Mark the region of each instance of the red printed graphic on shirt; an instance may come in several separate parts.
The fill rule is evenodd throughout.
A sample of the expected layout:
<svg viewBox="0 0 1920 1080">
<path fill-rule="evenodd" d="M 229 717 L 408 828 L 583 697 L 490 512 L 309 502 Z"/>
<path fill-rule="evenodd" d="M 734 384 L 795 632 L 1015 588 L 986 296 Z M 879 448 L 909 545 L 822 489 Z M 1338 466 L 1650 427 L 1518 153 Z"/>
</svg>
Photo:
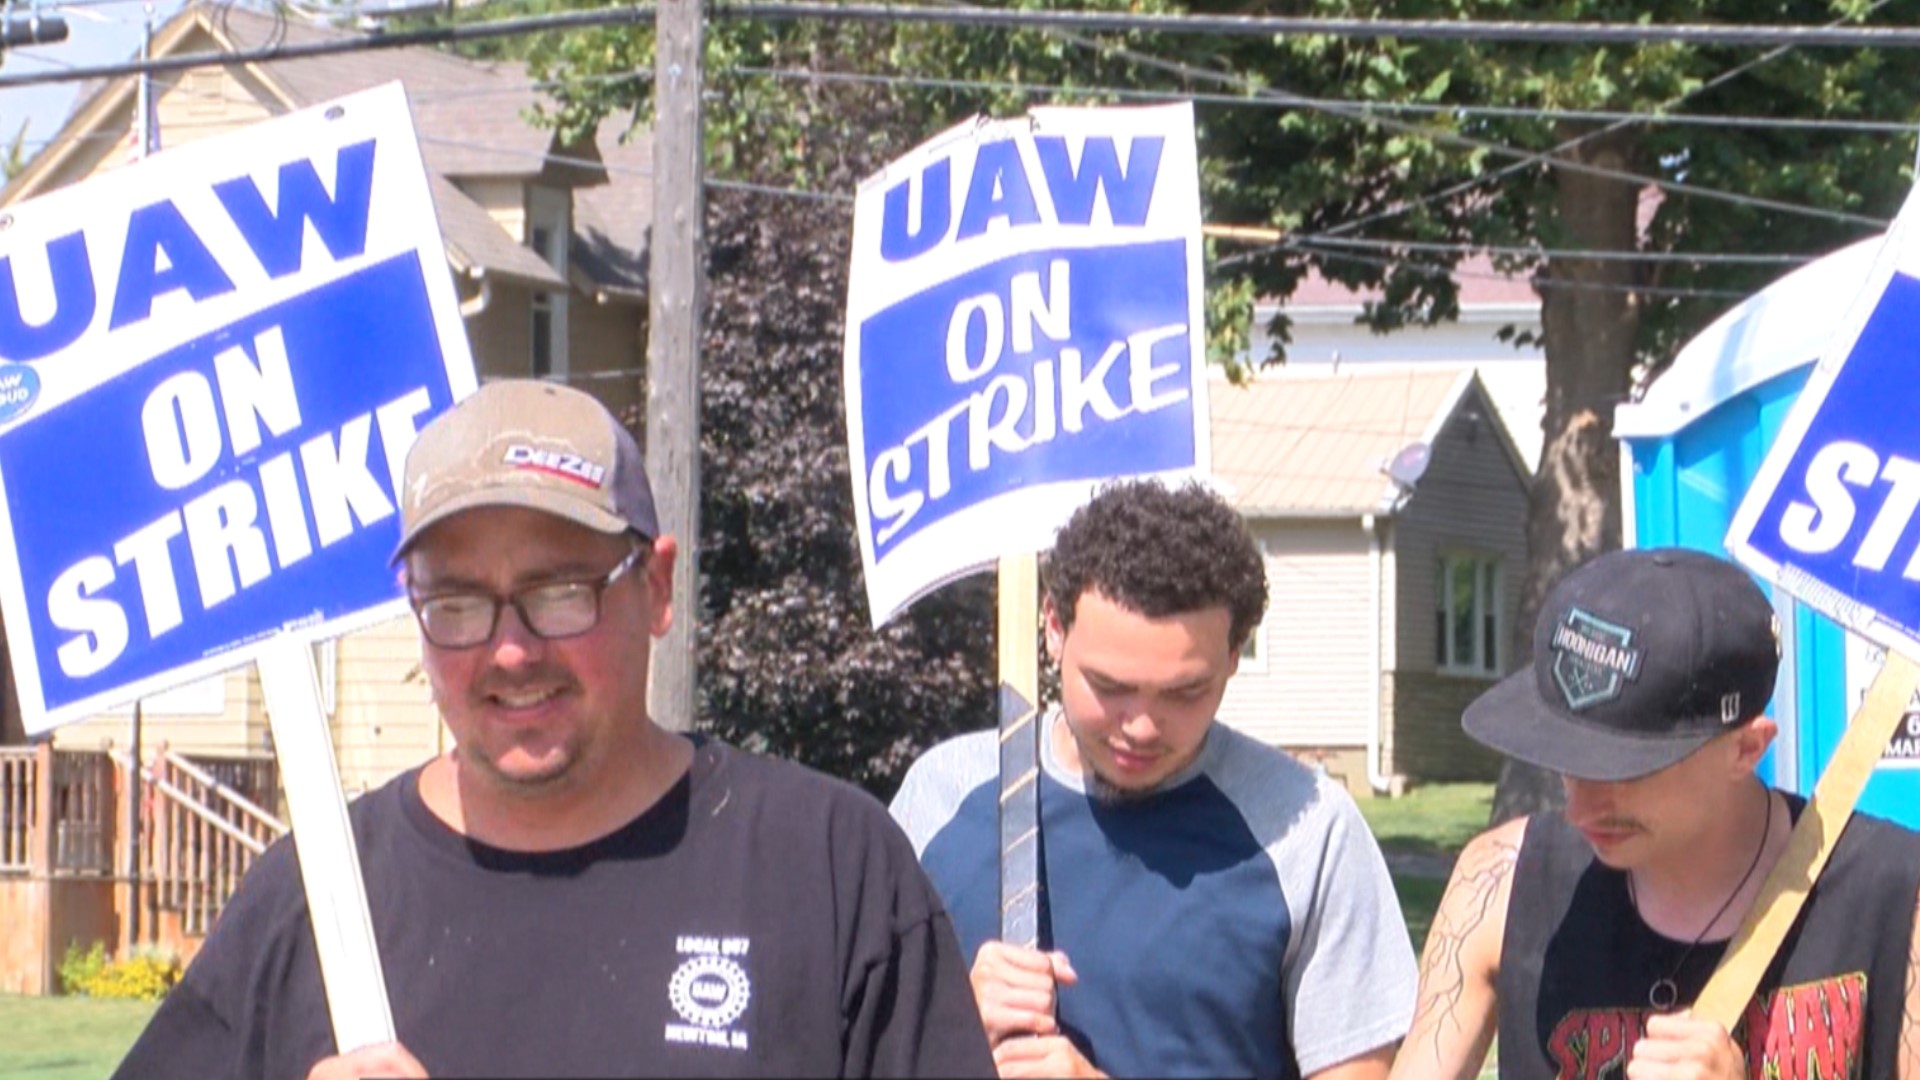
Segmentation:
<svg viewBox="0 0 1920 1080">
<path fill-rule="evenodd" d="M 1746 1055 L 1749 1075 L 1759 1080 L 1842 1080 L 1860 1075 L 1864 1046 L 1864 1025 L 1867 978 L 1862 971 L 1780 989 L 1751 1002 L 1733 1037 Z M 1546 1045 L 1560 1080 L 1617 1080 L 1624 1077 L 1634 1044 L 1644 1035 L 1651 1009 L 1597 1009 L 1573 1011 L 1560 1019 Z"/>
</svg>

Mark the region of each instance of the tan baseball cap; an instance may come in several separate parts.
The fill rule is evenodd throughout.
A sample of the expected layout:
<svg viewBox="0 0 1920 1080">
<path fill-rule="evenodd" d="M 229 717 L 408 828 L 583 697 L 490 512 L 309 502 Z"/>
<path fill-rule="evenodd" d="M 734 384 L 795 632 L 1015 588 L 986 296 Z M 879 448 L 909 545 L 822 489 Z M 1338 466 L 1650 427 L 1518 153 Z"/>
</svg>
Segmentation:
<svg viewBox="0 0 1920 1080">
<path fill-rule="evenodd" d="M 522 507 L 546 512 L 610 535 L 632 530 L 652 539 L 659 535 L 655 506 L 638 445 L 625 427 L 592 396 L 566 386 L 534 380 L 503 380 L 489 383 L 429 423 L 420 433 L 407 457 L 400 500 L 402 535 L 390 561 L 398 563 L 429 527 L 461 511 L 485 507 Z"/>
</svg>

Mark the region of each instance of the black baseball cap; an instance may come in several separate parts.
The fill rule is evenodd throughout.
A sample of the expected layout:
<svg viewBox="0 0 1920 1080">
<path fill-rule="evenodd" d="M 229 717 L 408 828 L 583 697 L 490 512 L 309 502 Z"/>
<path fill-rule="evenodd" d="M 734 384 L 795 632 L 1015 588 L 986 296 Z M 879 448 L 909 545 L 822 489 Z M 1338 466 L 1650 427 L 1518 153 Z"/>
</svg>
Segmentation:
<svg viewBox="0 0 1920 1080">
<path fill-rule="evenodd" d="M 1747 573 L 1730 562 L 1689 548 L 1623 550 L 1598 556 L 1565 575 L 1548 594 L 1535 626 L 1532 664 L 1480 696 L 1464 711 L 1463 728 L 1475 740 L 1516 759 L 1578 779 L 1621 782 L 1654 773 L 1679 761 L 1719 734 L 1761 713 L 1772 696 L 1780 652 L 1778 621 L 1767 597 Z"/>
</svg>

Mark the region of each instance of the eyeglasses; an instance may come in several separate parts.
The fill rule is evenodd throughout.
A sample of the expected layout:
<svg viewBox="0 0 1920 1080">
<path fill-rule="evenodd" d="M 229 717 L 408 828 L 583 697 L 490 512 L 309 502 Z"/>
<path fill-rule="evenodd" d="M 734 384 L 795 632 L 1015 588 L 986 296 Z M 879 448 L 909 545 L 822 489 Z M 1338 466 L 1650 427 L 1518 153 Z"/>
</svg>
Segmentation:
<svg viewBox="0 0 1920 1080">
<path fill-rule="evenodd" d="M 510 604 L 529 631 L 543 640 L 558 640 L 583 635 L 598 624 L 603 592 L 642 561 L 651 548 L 644 544 L 634 546 L 625 558 L 603 576 L 589 580 L 548 582 L 521 588 L 503 598 L 492 593 L 450 593 L 424 597 L 410 594 L 409 598 L 426 641 L 442 649 L 468 649 L 490 642 L 496 633 L 503 605 Z"/>
</svg>

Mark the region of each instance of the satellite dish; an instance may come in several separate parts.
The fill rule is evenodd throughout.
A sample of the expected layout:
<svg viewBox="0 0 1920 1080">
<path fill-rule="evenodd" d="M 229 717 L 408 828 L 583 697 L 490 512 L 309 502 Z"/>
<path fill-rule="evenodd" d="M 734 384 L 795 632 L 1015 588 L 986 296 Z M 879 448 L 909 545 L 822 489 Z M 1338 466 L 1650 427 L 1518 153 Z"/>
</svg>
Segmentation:
<svg viewBox="0 0 1920 1080">
<path fill-rule="evenodd" d="M 1411 491 L 1422 477 L 1430 464 L 1431 450 L 1425 442 L 1414 442 L 1402 448 L 1386 463 L 1385 472 L 1401 488 Z"/>
</svg>

